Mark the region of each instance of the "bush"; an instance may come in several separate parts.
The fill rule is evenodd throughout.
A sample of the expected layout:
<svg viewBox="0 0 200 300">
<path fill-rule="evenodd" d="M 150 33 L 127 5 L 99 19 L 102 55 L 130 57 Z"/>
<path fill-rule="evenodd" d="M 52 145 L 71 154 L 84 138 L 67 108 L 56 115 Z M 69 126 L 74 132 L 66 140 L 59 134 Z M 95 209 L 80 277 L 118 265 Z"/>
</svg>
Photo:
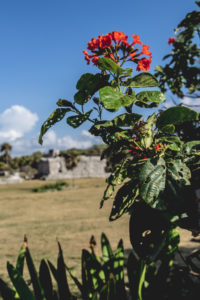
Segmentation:
<svg viewBox="0 0 200 300">
<path fill-rule="evenodd" d="M 63 181 L 56 181 L 56 183 L 52 184 L 47 184 L 33 189 L 32 191 L 35 192 L 39 192 L 37 193 L 44 192 L 51 190 L 51 191 L 54 190 L 60 191 L 61 190 L 65 187 L 67 187 L 70 185 L 67 182 Z"/>
</svg>

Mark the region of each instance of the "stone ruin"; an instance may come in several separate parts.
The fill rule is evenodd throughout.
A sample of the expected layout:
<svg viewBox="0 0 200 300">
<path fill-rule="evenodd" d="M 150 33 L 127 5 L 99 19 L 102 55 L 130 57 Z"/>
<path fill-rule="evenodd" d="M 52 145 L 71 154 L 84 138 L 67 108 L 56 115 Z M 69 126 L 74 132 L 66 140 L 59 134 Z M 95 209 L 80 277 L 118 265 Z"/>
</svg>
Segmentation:
<svg viewBox="0 0 200 300">
<path fill-rule="evenodd" d="M 108 173 L 105 172 L 106 164 L 106 159 L 100 160 L 100 156 L 88 156 L 80 155 L 78 163 L 73 169 L 67 169 L 65 159 L 66 158 L 59 156 L 59 150 L 50 150 L 48 157 L 41 158 L 38 168 L 38 177 L 42 179 L 48 180 L 65 179 L 82 178 L 91 177 L 108 177 Z"/>
</svg>

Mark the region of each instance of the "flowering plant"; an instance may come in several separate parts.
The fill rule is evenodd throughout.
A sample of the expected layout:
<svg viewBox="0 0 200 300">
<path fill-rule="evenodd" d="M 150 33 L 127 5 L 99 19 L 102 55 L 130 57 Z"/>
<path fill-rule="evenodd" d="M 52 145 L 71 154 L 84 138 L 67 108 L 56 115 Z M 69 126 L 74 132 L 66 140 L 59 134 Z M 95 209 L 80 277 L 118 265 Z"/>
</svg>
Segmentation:
<svg viewBox="0 0 200 300">
<path fill-rule="evenodd" d="M 89 55 L 87 50 L 83 51 L 85 55 L 85 59 L 88 65 L 92 59 L 93 64 L 98 66 L 98 61 L 101 56 L 106 57 L 111 59 L 119 65 L 122 66 L 125 62 L 129 61 L 135 62 L 137 65 L 136 71 L 146 71 L 150 69 L 152 54 L 149 50 L 149 46 L 145 45 L 140 41 L 140 37 L 135 34 L 132 35 L 133 39 L 132 44 L 128 43 L 128 36 L 122 32 L 114 31 L 105 35 L 101 35 L 97 38 L 92 38 L 88 45 L 88 49 L 93 54 Z M 137 45 L 142 45 L 142 49 L 139 53 L 139 49 L 134 47 Z M 148 60 L 146 57 L 138 58 L 142 55 L 149 56 Z M 121 51 L 121 57 L 119 56 Z"/>
<path fill-rule="evenodd" d="M 72 102 L 60 98 L 57 103 L 58 107 L 42 125 L 39 141 L 42 143 L 42 137 L 50 127 L 67 116 L 67 124 L 75 129 L 88 120 L 91 124 L 90 133 L 101 137 L 104 143 L 108 146 L 101 158 L 107 158 L 111 164 L 111 173 L 107 180 L 107 186 L 100 205 L 102 207 L 105 200 L 114 197 L 113 205 L 110 215 L 110 221 L 115 220 L 128 211 L 130 215 L 130 237 L 136 260 L 134 264 L 140 272 L 137 279 L 139 300 L 141 298 L 141 291 L 145 278 L 146 269 L 159 258 L 170 262 L 179 242 L 179 236 L 175 229 L 176 225 L 193 230 L 197 225 L 197 220 L 194 216 L 194 212 L 188 204 L 188 195 L 190 195 L 190 203 L 194 204 L 192 196 L 191 179 L 195 166 L 199 163 L 200 141 L 190 141 L 186 143 L 177 133 L 177 127 L 186 122 L 198 120 L 198 113 L 186 107 L 179 106 L 170 108 L 162 112 L 154 113 L 146 118 L 134 111 L 135 106 L 146 108 L 157 107 L 165 101 L 165 95 L 158 90 L 159 84 L 155 76 L 148 72 L 152 57 L 149 47 L 141 42 L 139 36 L 134 34 L 132 43 L 128 43 L 128 36 L 121 32 L 114 31 L 105 35 L 100 35 L 97 39 L 92 38 L 88 45 L 88 51 L 83 51 L 88 64 L 92 61 L 99 71 L 95 74 L 86 73 L 81 76 L 76 85 L 77 91 Z M 124 64 L 133 62 L 137 64 L 136 71 L 144 71 L 132 77 L 133 68 L 124 68 Z M 104 110 L 115 113 L 122 111 L 110 120 L 102 119 Z M 85 110 L 90 103 L 90 110 Z M 138 88 L 142 89 L 137 93 Z M 146 90 L 153 87 L 154 89 Z"/>
</svg>

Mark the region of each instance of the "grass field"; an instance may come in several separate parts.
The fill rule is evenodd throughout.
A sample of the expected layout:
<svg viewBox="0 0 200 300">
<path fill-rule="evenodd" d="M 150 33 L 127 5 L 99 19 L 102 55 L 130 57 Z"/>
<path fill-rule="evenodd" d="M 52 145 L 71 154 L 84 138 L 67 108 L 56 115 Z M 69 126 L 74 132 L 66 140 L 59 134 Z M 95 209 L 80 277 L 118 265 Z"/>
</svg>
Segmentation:
<svg viewBox="0 0 200 300">
<path fill-rule="evenodd" d="M 31 189 L 47 183 L 40 181 L 27 181 L 21 184 L 9 185 L 0 185 L 0 237 L 1 241 L 0 246 L 0 277 L 7 280 L 6 262 L 9 261 L 14 264 L 17 256 L 18 251 L 23 241 L 24 233 L 28 238 L 28 244 L 37 266 L 42 257 L 50 260 L 55 264 L 57 257 L 57 246 L 56 239 L 60 240 L 63 250 L 65 259 L 69 266 L 75 268 L 75 274 L 80 275 L 80 265 L 81 249 L 88 248 L 91 235 L 94 234 L 99 246 L 101 232 L 105 232 L 109 239 L 113 248 L 115 249 L 120 238 L 123 238 L 125 249 L 130 248 L 128 228 L 128 215 L 124 216 L 117 221 L 113 222 L 108 222 L 108 217 L 111 209 L 112 201 L 107 201 L 102 209 L 99 209 L 99 204 L 105 188 L 105 179 L 97 178 L 91 179 L 76 179 L 73 187 L 71 180 L 68 180 L 70 186 L 67 190 L 41 193 L 33 193 Z M 190 242 L 191 234 L 181 230 L 182 244 L 183 247 L 196 247 L 197 245 Z"/>
</svg>

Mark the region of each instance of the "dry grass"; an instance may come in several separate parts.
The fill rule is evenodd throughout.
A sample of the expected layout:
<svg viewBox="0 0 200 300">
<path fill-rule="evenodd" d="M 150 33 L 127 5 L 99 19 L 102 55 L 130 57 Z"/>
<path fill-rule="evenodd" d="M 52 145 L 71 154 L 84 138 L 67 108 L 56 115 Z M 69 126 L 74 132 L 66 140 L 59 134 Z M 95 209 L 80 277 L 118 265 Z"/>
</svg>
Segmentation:
<svg viewBox="0 0 200 300">
<path fill-rule="evenodd" d="M 1 240 L 0 247 L 0 278 L 7 279 L 6 263 L 9 259 L 10 263 L 15 263 L 16 257 L 19 249 L 22 243 L 24 234 L 28 236 L 29 245 L 33 257 L 38 268 L 39 261 L 43 258 L 47 258 L 55 264 L 57 256 L 57 246 L 56 239 L 60 240 L 64 253 L 65 259 L 69 266 L 75 267 L 75 273 L 80 275 L 80 264 L 81 250 L 88 247 L 90 236 L 94 234 L 99 244 L 101 232 L 105 232 L 111 242 L 112 247 L 115 249 L 120 238 L 123 237 L 124 244 L 125 248 L 130 248 L 128 228 L 128 214 L 117 221 L 113 222 L 108 222 L 108 217 L 111 209 L 112 201 L 106 202 L 104 207 L 100 211 L 99 204 L 106 185 L 104 179 L 94 179 L 80 179 L 75 181 L 76 188 L 67 189 L 63 191 L 58 191 L 42 193 L 32 193 L 32 188 L 45 184 L 45 182 L 37 181 L 30 181 L 15 185 L 0 185 L 0 236 Z M 197 247 L 190 242 L 191 234 L 181 230 L 182 242 L 182 246 L 187 247 Z M 72 185 L 72 182 L 68 181 Z"/>
<path fill-rule="evenodd" d="M 101 232 L 105 232 L 110 240 L 113 247 L 115 249 L 120 238 L 123 237 L 125 247 L 129 249 L 130 245 L 128 235 L 128 216 L 125 216 L 118 221 L 109 223 L 108 218 L 112 202 L 108 201 L 100 211 L 99 204 L 105 188 L 105 179 L 97 179 L 80 179 L 75 181 L 76 188 L 67 189 L 62 191 L 57 191 L 41 193 L 33 193 L 30 189 L 46 183 L 39 181 L 31 181 L 16 185 L 8 185 L 0 186 L 0 236 L 1 240 L 0 247 L 0 278 L 7 278 L 6 265 L 7 260 L 14 264 L 19 249 L 22 243 L 24 234 L 27 235 L 32 255 L 37 264 L 37 266 L 42 257 L 49 259 L 55 264 L 57 256 L 57 246 L 56 239 L 60 240 L 64 253 L 65 259 L 69 266 L 74 266 L 77 272 L 80 272 L 80 265 L 81 249 L 88 248 L 90 236 L 94 234 L 99 244 Z"/>
</svg>

